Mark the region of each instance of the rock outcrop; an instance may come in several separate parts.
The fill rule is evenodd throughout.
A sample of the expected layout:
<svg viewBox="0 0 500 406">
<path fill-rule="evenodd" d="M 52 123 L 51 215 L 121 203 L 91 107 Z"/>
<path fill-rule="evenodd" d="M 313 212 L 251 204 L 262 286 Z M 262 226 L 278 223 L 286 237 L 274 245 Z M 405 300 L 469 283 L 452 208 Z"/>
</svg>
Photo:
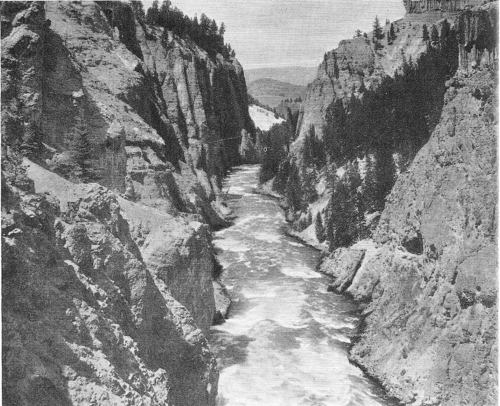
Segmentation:
<svg viewBox="0 0 500 406">
<path fill-rule="evenodd" d="M 417 13 L 440 12 L 455 12 L 460 11 L 472 6 L 479 6 L 485 3 L 480 0 L 403 0 L 405 8 L 408 13 Z"/>
<path fill-rule="evenodd" d="M 473 73 L 460 72 L 449 81 L 442 117 L 428 143 L 420 150 L 407 173 L 401 175 L 389 197 L 374 237 L 376 245 L 367 251 L 359 265 L 360 250 L 354 248 L 337 250 L 321 267 L 335 278 L 334 287 L 339 291 L 345 291 L 358 300 L 369 302 L 365 310 L 364 331 L 351 350 L 352 359 L 383 383 L 390 393 L 408 403 L 419 405 L 454 405 L 464 403 L 475 405 L 495 405 L 497 400 L 497 304 L 496 201 L 497 165 L 495 124 L 498 119 L 496 109 L 496 87 L 493 72 L 477 68 Z"/>
<path fill-rule="evenodd" d="M 214 310 L 210 267 L 201 267 L 199 261 L 211 262 L 212 258 L 206 239 L 192 234 L 200 226 L 188 220 L 177 219 L 151 208 L 124 200 L 98 184 L 76 185 L 31 163 L 25 176 L 16 161 L 16 169 L 5 172 L 2 189 L 3 372 L 3 401 L 7 404 L 27 405 L 148 404 L 210 405 L 215 403 L 218 375 L 215 362 L 203 333 Z M 198 289 L 203 280 L 204 289 L 195 303 L 187 293 L 177 299 L 179 291 L 169 288 L 166 277 L 169 269 L 183 271 L 184 288 Z M 163 268 L 148 258 L 148 238 L 161 234 L 173 255 L 165 258 Z M 204 246 L 194 263 L 187 264 L 183 257 L 197 237 Z M 212 304 L 209 315 L 198 312 L 201 302 Z M 134 218 L 134 227 L 130 227 L 125 218 Z M 3 160 L 4 167 L 13 163 Z M 191 313 L 182 301 L 191 307 Z"/>
<path fill-rule="evenodd" d="M 15 6 L 5 6 L 4 19 L 7 35 L 3 40 L 3 90 L 4 116 L 3 125 L 14 143 L 20 143 L 27 131 L 23 126 L 36 126 L 39 140 L 45 148 L 37 154 L 41 164 L 67 175 L 72 173 L 67 154 L 71 147 L 72 133 L 80 121 L 88 134 L 89 164 L 95 181 L 116 191 L 125 192 L 133 199 L 169 212 L 186 211 L 199 214 L 217 226 L 224 224 L 214 207 L 219 190 L 221 175 L 239 160 L 238 149 L 242 133 L 254 131 L 248 112 L 246 89 L 243 71 L 237 60 L 211 59 L 206 52 L 190 41 L 169 34 L 165 41 L 162 29 L 141 24 L 128 4 L 117 2 L 58 2 L 34 3 L 25 10 L 22 18 L 10 11 Z"/>
<path fill-rule="evenodd" d="M 424 7 L 413 10 L 403 19 L 392 23 L 394 35 L 389 42 L 390 26 L 384 28 L 386 38 L 370 41 L 362 37 L 340 42 L 337 49 L 326 54 L 315 81 L 311 83 L 299 117 L 296 142 L 292 143 L 290 156 L 280 166 L 274 185 L 286 198 L 291 208 L 288 217 L 303 236 L 311 236 L 315 218 L 320 214 L 328 230 L 323 237 L 330 238 L 330 252 L 319 269 L 332 277 L 331 290 L 349 295 L 362 303 L 364 315 L 359 338 L 352 343 L 351 359 L 383 384 L 390 394 L 411 405 L 495 405 L 497 401 L 497 255 L 496 249 L 497 173 L 496 137 L 497 115 L 497 3 L 488 3 L 471 9 L 468 2 L 445 2 L 436 13 L 432 1 Z M 374 154 L 387 153 L 375 174 L 385 182 L 374 182 L 369 176 Z M 382 204 L 374 207 L 369 200 L 377 192 Z M 317 145 L 329 145 L 327 156 L 318 153 Z M 385 179 L 383 169 L 395 166 L 394 172 Z M 417 7 L 425 2 L 410 2 Z M 420 115 L 418 122 L 411 119 Z"/>
<path fill-rule="evenodd" d="M 445 90 L 445 82 L 457 69 L 459 62 L 459 48 L 455 29 L 447 19 L 427 15 L 417 18 L 398 20 L 382 27 L 383 38 L 372 40 L 372 34 L 339 42 L 338 48 L 327 53 L 318 69 L 318 76 L 308 87 L 307 94 L 299 113 L 294 141 L 291 145 L 288 159 L 277 172 L 274 188 L 284 195 L 294 188 L 291 215 L 295 228 L 299 231 L 310 226 L 310 220 L 320 213 L 323 219 L 332 217 L 330 206 L 318 203 L 330 199 L 332 186 L 344 181 L 354 194 L 362 194 L 367 207 L 359 209 L 359 217 L 363 216 L 362 210 L 369 213 L 379 212 L 383 207 L 383 201 L 398 174 L 406 169 L 419 149 L 425 144 L 439 119 Z M 348 239 L 352 241 L 365 236 L 365 229 L 372 226 L 363 224 L 352 228 Z M 367 178 L 384 185 L 376 192 L 370 191 Z M 327 186 L 319 194 L 314 185 L 326 182 Z M 349 177 L 361 182 L 360 190 Z M 323 207 L 318 213 L 317 205 Z"/>
<path fill-rule="evenodd" d="M 220 180 L 230 166 L 239 162 L 240 139 L 253 135 L 253 123 L 249 117 L 244 72 L 236 59 L 210 55 L 187 38 L 182 38 L 146 24 L 135 4 L 118 2 L 2 2 L 2 167 L 3 399 L 8 404 L 86 405 L 91 404 L 214 405 L 217 392 L 218 371 L 204 334 L 213 322 L 225 317 L 229 304 L 218 278 L 220 268 L 215 259 L 210 230 L 225 225 L 227 210 L 219 199 Z"/>
</svg>

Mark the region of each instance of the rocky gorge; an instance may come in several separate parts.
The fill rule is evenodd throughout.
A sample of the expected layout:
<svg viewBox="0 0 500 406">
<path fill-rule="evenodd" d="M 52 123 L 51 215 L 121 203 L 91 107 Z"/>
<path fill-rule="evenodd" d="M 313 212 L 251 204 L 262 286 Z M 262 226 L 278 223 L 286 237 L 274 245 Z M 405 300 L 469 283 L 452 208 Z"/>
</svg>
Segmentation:
<svg viewBox="0 0 500 406">
<path fill-rule="evenodd" d="M 254 131 L 248 112 L 246 86 L 242 67 L 234 57 L 212 56 L 191 40 L 146 23 L 138 2 L 3 2 L 1 7 L 2 29 L 2 208 L 3 402 L 12 405 L 141 404 L 214 405 L 217 392 L 218 370 L 205 335 L 214 321 L 225 316 L 229 302 L 219 281 L 220 266 L 215 259 L 210 230 L 225 226 L 227 210 L 219 197 L 221 178 L 230 167 L 239 162 L 239 139 Z"/>
<path fill-rule="evenodd" d="M 231 52 L 215 52 L 183 33 L 150 22 L 140 2 L 99 1 L 53 2 L 3 2 L 0 7 L 2 48 L 2 282 L 3 403 L 11 405 L 214 405 L 220 403 L 219 377 L 225 384 L 225 399 L 274 399 L 273 379 L 279 374 L 283 399 L 298 403 L 331 404 L 355 398 L 387 404 L 389 396 L 411 406 L 494 405 L 497 400 L 497 149 L 497 2 L 443 1 L 404 1 L 407 13 L 403 19 L 382 25 L 376 33 L 356 35 L 325 54 L 296 118 L 252 120 L 243 68 Z M 258 161 L 268 170 L 261 189 L 280 197 L 285 219 L 277 202 L 254 193 L 258 176 L 254 166 L 232 173 L 232 194 L 222 193 L 224 176 L 236 165 Z M 318 274 L 313 271 L 319 253 L 281 233 L 286 219 L 294 234 L 323 251 Z M 234 318 L 213 334 L 212 324 L 224 321 L 230 305 L 228 290 L 238 297 Z M 227 290 L 215 249 L 228 264 L 248 273 L 226 274 Z M 243 217 L 232 224 L 226 198 Z M 299 391 L 294 370 L 306 377 Z M 286 371 L 271 369 L 278 361 L 287 366 Z M 279 292 L 285 292 L 284 307 L 278 307 Z M 362 309 L 362 322 L 357 327 L 358 306 Z"/>
<path fill-rule="evenodd" d="M 294 234 L 326 251 L 319 270 L 332 277 L 330 290 L 350 295 L 362 304 L 364 319 L 350 353 L 351 360 L 380 382 L 393 395 L 407 405 L 494 405 L 497 401 L 497 255 L 496 247 L 497 175 L 496 135 L 497 117 L 497 3 L 440 5 L 434 2 L 406 2 L 406 18 L 384 25 L 379 32 L 340 42 L 338 48 L 326 54 L 301 108 L 294 141 L 272 180 L 264 186 L 282 194 Z"/>
</svg>

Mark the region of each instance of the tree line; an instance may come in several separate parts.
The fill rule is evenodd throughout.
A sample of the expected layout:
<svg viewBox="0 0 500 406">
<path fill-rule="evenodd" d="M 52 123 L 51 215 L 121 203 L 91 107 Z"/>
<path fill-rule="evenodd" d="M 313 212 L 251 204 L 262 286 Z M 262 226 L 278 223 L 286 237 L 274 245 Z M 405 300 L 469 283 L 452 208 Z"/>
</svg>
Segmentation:
<svg viewBox="0 0 500 406">
<path fill-rule="evenodd" d="M 208 18 L 205 14 L 201 14 L 200 19 L 196 16 L 192 19 L 176 7 L 172 7 L 170 0 L 163 1 L 161 5 L 155 0 L 145 13 L 143 18 L 147 24 L 161 26 L 167 31 L 171 31 L 180 36 L 189 36 L 194 42 L 208 53 L 211 57 L 215 57 L 218 53 L 222 54 L 225 58 L 234 57 L 235 53 L 229 44 L 224 42 L 225 26 L 223 22 L 218 26 L 215 20 Z"/>
</svg>

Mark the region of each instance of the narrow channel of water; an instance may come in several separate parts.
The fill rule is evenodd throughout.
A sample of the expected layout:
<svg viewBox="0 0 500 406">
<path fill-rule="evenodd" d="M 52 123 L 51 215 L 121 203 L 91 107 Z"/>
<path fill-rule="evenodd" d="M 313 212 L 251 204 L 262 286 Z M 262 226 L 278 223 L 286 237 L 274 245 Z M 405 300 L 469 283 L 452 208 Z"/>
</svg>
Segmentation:
<svg viewBox="0 0 500 406">
<path fill-rule="evenodd" d="M 224 324 L 213 327 L 210 340 L 221 371 L 220 375 L 218 404 L 233 406 L 272 406 L 333 405 L 337 406 L 372 405 L 389 405 L 390 403 L 379 396 L 380 390 L 355 366 L 349 363 L 347 356 L 350 335 L 358 322 L 355 303 L 342 296 L 326 291 L 328 279 L 314 271 L 319 258 L 319 252 L 284 234 L 286 225 L 284 214 L 274 199 L 254 193 L 258 177 L 258 166 L 247 165 L 236 168 L 227 179 L 224 191 L 229 188 L 228 203 L 236 216 L 234 225 L 216 233 L 214 243 L 219 252 L 218 257 L 225 269 L 223 280 L 231 294 L 233 303 L 229 318 Z"/>
</svg>

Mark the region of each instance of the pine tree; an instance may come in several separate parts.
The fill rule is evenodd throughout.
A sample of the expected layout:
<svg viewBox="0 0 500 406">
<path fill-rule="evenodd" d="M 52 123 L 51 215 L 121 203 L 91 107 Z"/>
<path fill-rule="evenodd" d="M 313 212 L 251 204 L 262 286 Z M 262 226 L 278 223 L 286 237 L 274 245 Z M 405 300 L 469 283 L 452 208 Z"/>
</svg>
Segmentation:
<svg viewBox="0 0 500 406">
<path fill-rule="evenodd" d="M 317 239 L 321 244 L 325 239 L 325 234 L 321 213 L 318 212 L 315 219 L 315 234 Z"/>
<path fill-rule="evenodd" d="M 352 205 L 353 201 L 349 185 L 343 180 L 344 179 L 337 181 L 329 203 L 329 208 L 330 216 L 328 226 L 328 234 L 330 246 L 330 250 L 343 246 L 348 246 L 353 242 L 354 238 L 352 231 L 355 211 Z"/>
<path fill-rule="evenodd" d="M 376 50 L 377 48 L 378 50 L 381 46 L 379 41 L 384 37 L 384 34 L 379 21 L 378 17 L 377 15 L 373 24 L 373 35 L 372 40 L 375 45 Z"/>
<path fill-rule="evenodd" d="M 295 211 L 300 208 L 302 203 L 300 191 L 300 180 L 298 170 L 295 164 L 291 162 L 289 175 L 287 180 L 286 189 L 286 194 L 287 200 L 291 207 L 293 211 Z"/>
<path fill-rule="evenodd" d="M 221 24 L 219 28 L 219 36 L 223 37 L 225 33 L 225 29 L 226 30 L 224 22 L 221 22 Z"/>
<path fill-rule="evenodd" d="M 362 37 L 362 31 L 359 29 L 358 28 L 355 32 L 355 34 L 354 38 L 358 38 Z"/>
<path fill-rule="evenodd" d="M 394 160 L 392 154 L 389 149 L 383 148 L 377 155 L 375 169 L 376 167 L 377 181 L 379 189 L 379 198 L 380 210 L 382 210 L 384 206 L 384 202 L 385 198 L 391 190 L 395 182 L 396 178 L 396 169 Z"/>
<path fill-rule="evenodd" d="M 91 170 L 89 161 L 91 158 L 91 146 L 88 139 L 88 132 L 82 117 L 79 114 L 76 118 L 76 123 L 70 133 L 70 144 L 69 149 L 71 157 L 75 166 L 75 175 L 80 179 L 87 182 L 93 178 L 93 174 Z"/>
<path fill-rule="evenodd" d="M 353 212 L 352 215 L 352 222 L 353 228 L 352 233 L 353 237 L 358 237 L 364 229 L 365 217 L 364 219 L 365 205 L 362 193 L 362 186 L 363 182 L 360 173 L 357 159 L 355 159 L 347 165 L 345 176 L 346 180 L 350 186 Z"/>
<path fill-rule="evenodd" d="M 387 40 L 388 44 L 392 44 L 396 36 L 393 23 L 390 23 L 390 28 L 388 33 L 387 34 Z"/>
<path fill-rule="evenodd" d="M 422 37 L 423 41 L 428 41 L 430 37 L 429 38 L 429 33 L 426 24 L 424 24 L 422 28 Z"/>
<path fill-rule="evenodd" d="M 210 20 L 203 12 L 200 17 L 200 27 L 204 35 L 208 35 L 210 27 Z"/>
<path fill-rule="evenodd" d="M 365 175 L 364 182 L 363 195 L 363 199 L 365 203 L 365 207 L 368 212 L 376 211 L 377 185 L 375 172 L 374 163 L 369 154 L 366 157 Z"/>
<path fill-rule="evenodd" d="M 300 190 L 301 204 L 300 208 L 303 209 L 306 204 L 314 201 L 317 197 L 317 192 L 315 187 L 316 181 L 316 172 L 314 168 L 310 168 L 303 166 L 300 172 Z"/>
<path fill-rule="evenodd" d="M 159 9 L 159 4 L 158 0 L 154 0 L 151 7 L 147 10 L 146 16 L 146 20 L 148 24 L 155 25 L 159 24 L 159 14 L 160 16 Z"/>
<path fill-rule="evenodd" d="M 141 0 L 131 0 L 131 5 L 137 17 L 137 19 L 140 23 L 144 23 L 146 19 L 146 16 L 144 11 L 143 4 Z"/>
<path fill-rule="evenodd" d="M 436 25 L 433 25 L 431 31 L 431 42 L 433 45 L 437 45 L 439 42 L 439 34 Z"/>
<path fill-rule="evenodd" d="M 384 207 L 385 198 L 392 188 L 396 178 L 396 170 L 394 161 L 392 155 L 388 149 L 384 148 L 380 148 L 375 151 L 373 163 L 370 159 L 367 163 L 365 181 L 364 193 L 367 211 L 381 211 Z"/>
<path fill-rule="evenodd" d="M 218 32 L 219 29 L 215 20 L 213 19 L 212 19 L 209 26 L 209 34 L 212 38 L 213 37 L 217 36 Z"/>
<path fill-rule="evenodd" d="M 446 45 L 448 38 L 450 34 L 450 29 L 451 31 L 450 25 L 447 20 L 448 19 L 445 19 L 442 24 L 442 26 L 440 36 L 440 44 L 443 49 Z"/>
<path fill-rule="evenodd" d="M 169 19 L 169 15 L 171 4 L 172 3 L 168 0 L 164 0 L 159 10 L 158 19 L 158 24 L 162 26 L 164 26 L 168 24 Z"/>
</svg>

